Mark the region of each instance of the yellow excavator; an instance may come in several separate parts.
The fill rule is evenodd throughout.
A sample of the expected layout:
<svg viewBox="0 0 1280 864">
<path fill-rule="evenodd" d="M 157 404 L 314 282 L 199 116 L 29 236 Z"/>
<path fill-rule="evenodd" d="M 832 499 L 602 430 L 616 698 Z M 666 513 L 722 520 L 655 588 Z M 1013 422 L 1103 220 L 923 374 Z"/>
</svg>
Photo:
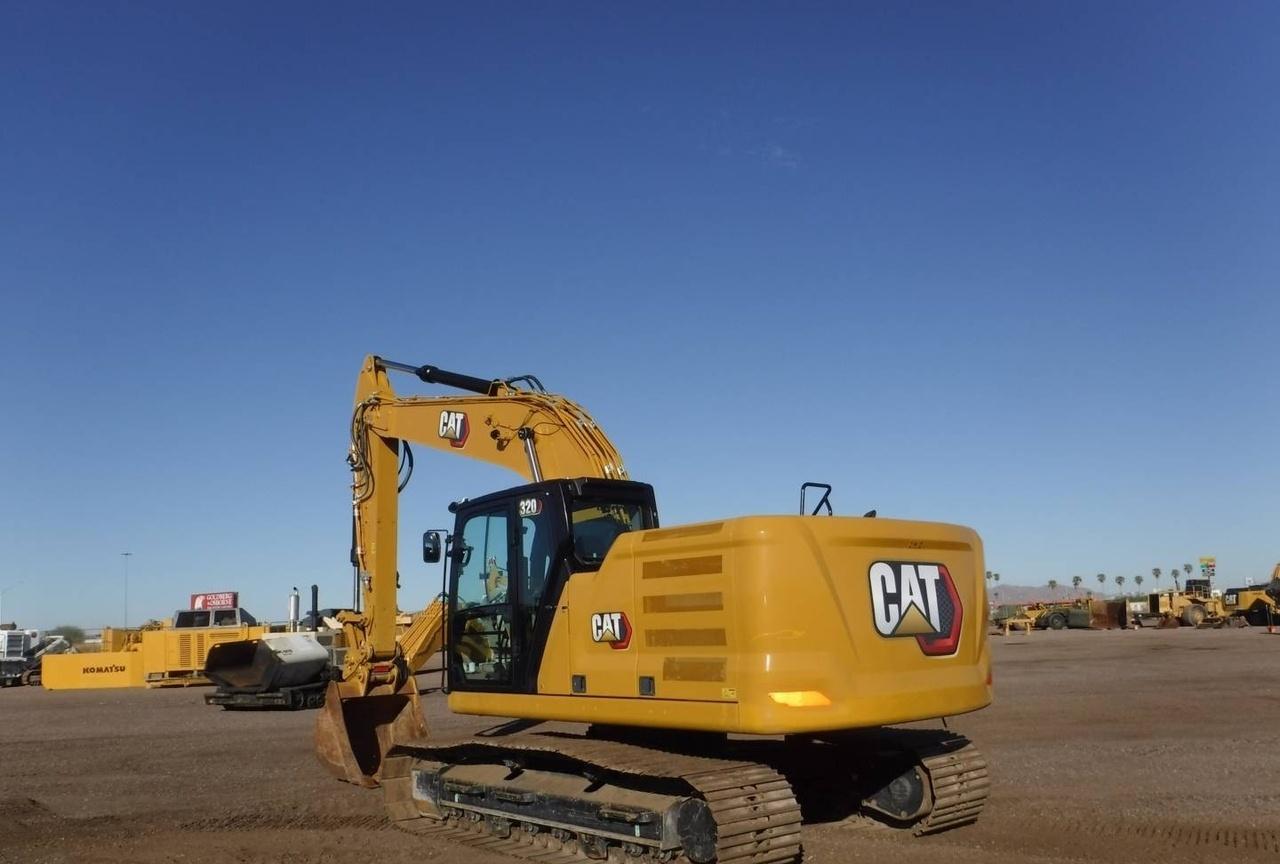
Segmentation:
<svg viewBox="0 0 1280 864">
<path fill-rule="evenodd" d="M 542 861 L 605 860 L 753 864 L 799 861 L 801 816 L 872 819 L 920 835 L 974 822 L 989 792 L 986 761 L 968 739 L 940 728 L 893 728 L 978 710 L 992 700 L 982 543 L 974 530 L 949 524 L 832 515 L 829 486 L 810 513 L 802 486 L 800 515 L 742 517 L 660 528 L 652 486 L 630 480 L 619 452 L 582 406 L 546 391 L 536 377 L 485 379 L 370 356 L 359 374 L 351 427 L 354 523 L 352 558 L 360 585 L 361 609 L 340 615 L 349 651 L 330 688 L 315 731 L 318 757 L 340 780 L 383 789 L 390 819 L 405 829 Z M 508 467 L 529 481 L 522 486 L 455 503 L 453 532 L 423 534 L 424 561 L 448 561 L 447 591 L 397 640 L 397 502 L 412 469 L 411 443 Z M 450 711 L 512 719 L 471 737 L 429 735 L 414 674 L 427 658 L 443 648 Z M 392 371 L 465 392 L 458 396 L 400 396 L 390 386 Z"/>
<path fill-rule="evenodd" d="M 1230 588 L 1223 591 L 1222 602 L 1225 608 L 1225 614 L 1244 620 L 1255 626 L 1273 626 L 1280 615 L 1277 611 L 1280 607 L 1280 562 L 1275 567 L 1268 582 L 1248 585 L 1240 588 Z"/>
</svg>

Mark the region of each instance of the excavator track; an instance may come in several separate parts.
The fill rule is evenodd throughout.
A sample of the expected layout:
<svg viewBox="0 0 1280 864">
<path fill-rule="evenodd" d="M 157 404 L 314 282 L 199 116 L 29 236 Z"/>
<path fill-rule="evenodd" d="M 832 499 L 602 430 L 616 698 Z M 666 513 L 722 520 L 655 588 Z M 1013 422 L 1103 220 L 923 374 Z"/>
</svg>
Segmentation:
<svg viewBox="0 0 1280 864">
<path fill-rule="evenodd" d="M 494 739 L 477 738 L 439 744 L 399 746 L 385 764 L 382 780 L 391 821 L 405 830 L 549 864 L 593 860 L 704 864 L 714 861 L 729 864 L 786 864 L 800 860 L 801 812 L 787 779 L 768 765 L 679 754 L 621 742 L 536 734 Z M 455 806 L 441 798 L 438 808 L 423 798 L 424 780 L 455 764 L 515 765 L 518 761 L 545 764 L 550 760 L 567 776 L 586 777 L 594 784 L 606 776 L 618 786 L 620 799 L 627 800 L 630 786 L 643 787 L 646 780 L 682 784 L 685 796 L 705 802 L 710 822 L 701 833 L 704 844 L 674 849 L 626 841 L 618 835 L 548 818 L 544 813 L 525 819 L 464 803 Z M 509 790 L 498 794 L 514 798 Z"/>
<path fill-rule="evenodd" d="M 984 808 L 991 786 L 985 757 L 966 737 L 941 730 L 885 728 L 856 731 L 850 734 L 794 739 L 770 762 L 779 766 L 799 793 L 807 818 L 821 822 L 838 822 L 848 826 L 925 836 L 976 822 Z"/>
<path fill-rule="evenodd" d="M 979 750 L 970 743 L 957 750 L 930 755 L 922 754 L 921 763 L 929 778 L 933 803 L 932 808 L 925 818 L 913 828 L 913 833 L 918 836 L 936 833 L 975 822 L 984 807 L 989 793 L 990 783 L 986 760 Z"/>
<path fill-rule="evenodd" d="M 920 787 L 912 800 L 921 812 L 886 815 L 885 807 L 858 809 L 848 821 L 923 836 L 976 822 L 984 806 L 990 785 L 985 757 L 966 739 L 953 735 L 935 740 L 913 740 L 888 752 L 883 745 L 811 745 L 822 749 L 792 748 L 775 741 L 774 748 L 714 750 L 727 758 L 716 758 L 633 743 L 571 734 L 523 733 L 399 746 L 388 759 L 382 778 L 390 819 L 404 830 L 545 863 L 596 860 L 682 864 L 792 864 L 800 859 L 801 808 L 788 776 L 801 783 L 816 769 L 830 773 L 832 766 L 871 765 L 892 751 L 892 764 L 912 765 L 904 774 Z M 639 843 L 619 834 L 615 827 L 590 819 L 554 818 L 546 808 L 527 817 L 494 809 L 483 800 L 486 793 L 513 800 L 522 794 L 543 801 L 554 795 L 550 788 L 530 779 L 523 792 L 508 785 L 526 766 L 532 776 L 578 778 L 580 786 L 615 788 L 615 800 L 638 806 L 647 784 L 657 783 L 670 801 L 690 796 L 705 803 L 710 822 L 704 833 L 708 842 L 679 846 Z M 448 785 L 457 766 L 461 772 L 489 770 L 488 776 L 472 775 L 466 783 Z M 747 753 L 764 757 L 765 761 L 740 761 L 731 757 Z M 616 810 L 627 807 L 594 800 L 593 806 Z M 796 759 L 809 764 L 809 771 L 796 769 Z"/>
</svg>

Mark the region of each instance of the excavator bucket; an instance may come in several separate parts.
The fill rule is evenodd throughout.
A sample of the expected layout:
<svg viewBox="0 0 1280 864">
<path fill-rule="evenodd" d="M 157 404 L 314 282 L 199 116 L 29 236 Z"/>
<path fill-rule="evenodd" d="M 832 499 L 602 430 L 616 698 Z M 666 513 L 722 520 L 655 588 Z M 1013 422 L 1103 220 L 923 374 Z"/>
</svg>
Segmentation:
<svg viewBox="0 0 1280 864">
<path fill-rule="evenodd" d="M 364 787 L 373 788 L 380 784 L 383 761 L 388 752 L 395 744 L 427 737 L 427 726 L 415 680 L 412 675 L 397 693 L 343 699 L 338 682 L 331 682 L 328 687 L 324 706 L 318 718 L 315 733 L 316 752 L 320 762 L 337 778 Z"/>
</svg>

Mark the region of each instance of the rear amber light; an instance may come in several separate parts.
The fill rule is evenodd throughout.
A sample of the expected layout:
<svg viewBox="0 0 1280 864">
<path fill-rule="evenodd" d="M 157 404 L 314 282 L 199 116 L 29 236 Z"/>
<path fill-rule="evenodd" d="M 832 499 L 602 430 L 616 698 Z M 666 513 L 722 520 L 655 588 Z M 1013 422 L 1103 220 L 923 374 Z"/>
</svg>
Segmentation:
<svg viewBox="0 0 1280 864">
<path fill-rule="evenodd" d="M 770 692 L 769 696 L 775 703 L 792 707 L 825 707 L 831 705 L 831 700 L 820 691 L 784 691 L 782 692 Z"/>
</svg>

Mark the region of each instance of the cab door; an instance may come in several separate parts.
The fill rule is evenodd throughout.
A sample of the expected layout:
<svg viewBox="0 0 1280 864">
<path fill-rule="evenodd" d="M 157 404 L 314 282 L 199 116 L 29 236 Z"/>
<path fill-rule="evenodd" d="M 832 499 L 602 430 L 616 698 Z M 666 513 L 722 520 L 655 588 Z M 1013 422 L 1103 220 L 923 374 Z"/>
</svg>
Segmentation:
<svg viewBox="0 0 1280 864">
<path fill-rule="evenodd" d="M 461 690 L 513 690 L 516 676 L 516 647 L 513 640 L 513 592 L 515 585 L 511 568 L 512 559 L 513 517 L 511 502 L 507 501 L 464 515 L 455 531 L 450 588 L 449 677 L 450 688 Z"/>
<path fill-rule="evenodd" d="M 546 662 L 546 646 L 557 619 L 556 610 L 566 572 L 565 559 L 565 532 L 563 526 L 563 499 L 553 488 L 534 488 L 516 498 L 518 560 L 516 570 L 518 575 L 515 602 L 516 641 L 518 646 L 517 674 L 521 684 L 520 692 L 535 693 Z M 553 676 L 567 680 L 567 672 L 561 667 L 563 658 L 551 660 Z"/>
<path fill-rule="evenodd" d="M 505 499 L 476 502 L 474 510 L 460 512 L 451 557 L 449 657 L 450 688 L 460 690 L 489 690 L 526 693 L 537 692 L 538 675 L 565 573 L 564 499 L 553 486 L 530 486 Z"/>
</svg>

